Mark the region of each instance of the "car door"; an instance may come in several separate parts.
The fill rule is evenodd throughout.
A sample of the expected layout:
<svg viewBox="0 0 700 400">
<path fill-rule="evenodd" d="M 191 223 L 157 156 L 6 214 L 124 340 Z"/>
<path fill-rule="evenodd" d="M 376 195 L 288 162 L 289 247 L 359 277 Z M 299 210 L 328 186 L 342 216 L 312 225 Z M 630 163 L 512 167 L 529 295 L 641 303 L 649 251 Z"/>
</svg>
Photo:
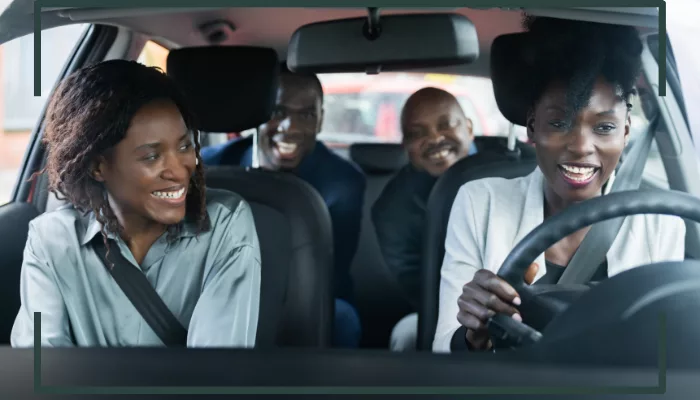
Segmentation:
<svg viewBox="0 0 700 400">
<path fill-rule="evenodd" d="M 41 34 L 41 53 L 43 62 L 39 71 L 41 78 L 39 96 L 34 96 L 34 44 L 32 15 L 21 15 L 27 6 L 33 6 L 31 1 L 19 0 L 10 4 L 0 17 L 0 161 L 0 238 L 0 264 L 3 278 L 0 282 L 0 345 L 9 343 L 9 336 L 19 305 L 19 277 L 29 224 L 44 208 L 46 196 L 36 196 L 36 188 L 46 186 L 37 184 L 43 177 L 33 177 L 34 173 L 41 169 L 44 157 L 40 139 L 45 104 L 56 83 L 63 77 L 86 63 L 102 59 L 116 37 L 116 28 L 97 26 L 87 24 L 63 25 L 50 22 Z"/>
</svg>

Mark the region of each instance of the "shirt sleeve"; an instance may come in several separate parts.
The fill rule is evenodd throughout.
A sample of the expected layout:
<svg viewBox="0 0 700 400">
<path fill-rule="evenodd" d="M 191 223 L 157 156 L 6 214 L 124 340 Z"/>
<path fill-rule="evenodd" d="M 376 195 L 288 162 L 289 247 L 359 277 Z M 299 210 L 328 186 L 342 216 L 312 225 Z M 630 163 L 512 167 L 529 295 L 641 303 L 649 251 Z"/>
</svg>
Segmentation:
<svg viewBox="0 0 700 400">
<path fill-rule="evenodd" d="M 259 314 L 261 275 L 260 249 L 251 209 L 242 199 L 235 211 L 219 218 L 213 227 L 215 232 L 212 238 L 213 264 L 204 277 L 202 291 L 189 324 L 187 347 L 253 347 L 255 343 Z"/>
<path fill-rule="evenodd" d="M 450 352 L 450 343 L 455 332 L 461 326 L 457 319 L 458 311 L 458 299 L 462 292 L 463 286 L 472 280 L 476 272 L 482 265 L 471 198 L 468 184 L 460 189 L 454 201 L 448 222 L 445 245 L 445 255 L 441 270 L 441 277 L 439 295 L 439 307 L 438 318 L 433 345 L 433 352 Z"/>
<path fill-rule="evenodd" d="M 62 295 L 56 282 L 54 271 L 44 249 L 43 239 L 37 230 L 33 222 L 30 222 L 28 236 L 23 255 L 23 261 L 20 274 L 20 297 L 21 305 L 13 326 L 10 339 L 12 347 L 32 347 L 34 343 L 34 323 L 35 313 L 40 313 L 41 323 L 41 330 L 40 335 L 42 347 L 74 347 L 67 311 Z"/>
</svg>

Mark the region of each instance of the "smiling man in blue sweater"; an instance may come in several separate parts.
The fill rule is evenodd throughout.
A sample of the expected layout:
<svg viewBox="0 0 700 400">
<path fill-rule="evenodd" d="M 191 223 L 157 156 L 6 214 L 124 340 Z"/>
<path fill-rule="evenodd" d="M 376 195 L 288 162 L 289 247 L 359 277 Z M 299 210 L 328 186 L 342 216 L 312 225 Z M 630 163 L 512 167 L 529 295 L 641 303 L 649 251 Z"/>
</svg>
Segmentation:
<svg viewBox="0 0 700 400">
<path fill-rule="evenodd" d="M 260 166 L 267 169 L 289 171 L 307 182 L 319 192 L 328 207 L 332 220 L 334 244 L 334 294 L 336 298 L 335 309 L 334 345 L 338 347 L 358 347 L 361 334 L 360 320 L 354 305 L 352 281 L 349 270 L 358 245 L 366 181 L 363 173 L 355 164 L 340 157 L 316 139 L 323 122 L 323 88 L 316 75 L 296 75 L 283 67 L 281 72 L 276 107 L 271 120 L 259 127 L 258 142 Z M 251 166 L 253 157 L 253 136 L 233 140 L 218 146 L 204 148 L 201 152 L 205 165 L 230 165 Z"/>
</svg>

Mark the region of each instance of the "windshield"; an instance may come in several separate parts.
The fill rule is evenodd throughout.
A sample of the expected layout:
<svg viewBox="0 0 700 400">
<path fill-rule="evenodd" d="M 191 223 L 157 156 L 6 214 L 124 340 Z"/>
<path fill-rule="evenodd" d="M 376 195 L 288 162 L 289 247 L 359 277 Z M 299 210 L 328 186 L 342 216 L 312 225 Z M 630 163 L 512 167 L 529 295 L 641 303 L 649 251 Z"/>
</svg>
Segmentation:
<svg viewBox="0 0 700 400">
<path fill-rule="evenodd" d="M 297 114 L 296 108 L 279 105 L 269 122 L 258 127 L 258 138 L 261 139 L 252 145 L 253 141 L 239 141 L 247 146 L 238 154 L 239 147 L 231 145 L 217 147 L 213 145 L 229 141 L 239 135 L 243 136 L 253 133 L 255 129 L 243 132 L 214 132 L 203 135 L 204 149 L 198 155 L 196 142 L 185 145 L 181 143 L 191 136 L 184 131 L 166 143 L 173 143 L 172 152 L 175 156 L 167 158 L 156 154 L 144 154 L 138 160 L 123 158 L 124 161 L 113 165 L 125 166 L 123 169 L 113 168 L 118 174 L 104 179 L 117 183 L 102 184 L 103 194 L 95 199 L 103 201 L 105 209 L 97 207 L 92 211 L 99 216 L 101 211 L 112 207 L 108 190 L 123 191 L 126 195 L 134 194 L 134 203 L 140 203 L 143 198 L 144 211 L 141 219 L 151 218 L 149 220 L 165 227 L 184 221 L 186 214 L 192 212 L 187 209 L 187 190 L 193 191 L 197 187 L 202 193 L 202 197 L 191 197 L 200 200 L 202 206 L 217 205 L 214 201 L 204 203 L 205 184 L 213 189 L 225 189 L 238 195 L 234 203 L 250 215 L 244 215 L 248 219 L 234 227 L 233 224 L 221 233 L 237 233 L 239 228 L 248 237 L 259 231 L 259 243 L 253 243 L 249 247 L 259 246 L 259 253 L 251 253 L 250 259 L 240 262 L 243 259 L 226 256 L 231 254 L 240 254 L 237 249 L 229 249 L 219 258 L 209 255 L 215 248 L 207 243 L 199 242 L 201 247 L 195 248 L 207 253 L 196 260 L 183 263 L 182 261 L 195 254 L 194 251 L 182 252 L 182 257 L 174 258 L 177 253 L 171 250 L 184 249 L 184 247 L 170 248 L 170 259 L 176 263 L 161 262 L 151 270 L 152 276 L 167 276 L 158 274 L 161 265 L 170 267 L 170 265 L 193 272 L 193 264 L 205 271 L 207 262 L 232 259 L 231 266 L 234 262 L 257 267 L 263 263 L 283 268 L 281 276 L 273 272 L 279 279 L 287 279 L 287 268 L 295 276 L 290 275 L 289 284 L 283 282 L 285 303 L 276 304 L 278 310 L 299 312 L 296 315 L 302 315 L 306 310 L 292 310 L 296 305 L 287 305 L 287 299 L 301 299 L 304 293 L 327 293 L 328 304 L 323 303 L 323 300 L 299 301 L 298 304 L 317 304 L 332 310 L 335 325 L 326 331 L 331 332 L 336 326 L 343 326 L 335 321 L 351 321 L 347 330 L 350 340 L 340 343 L 343 340 L 334 339 L 333 347 L 396 349 L 393 344 L 394 329 L 408 326 L 405 331 L 410 339 L 406 348 L 412 351 L 417 346 L 410 340 L 417 340 L 412 336 L 414 332 L 421 332 L 419 338 L 422 336 L 430 339 L 433 333 L 425 333 L 414 310 L 424 310 L 422 302 L 429 297 L 423 294 L 424 260 L 427 258 L 422 252 L 427 248 L 424 232 L 429 232 L 430 246 L 427 254 L 435 254 L 434 249 L 446 253 L 446 248 L 455 243 L 465 248 L 472 246 L 468 255 L 466 251 L 456 256 L 439 257 L 439 260 L 431 263 L 435 271 L 445 271 L 440 269 L 449 263 L 450 258 L 458 261 L 452 263 L 454 267 L 468 270 L 461 267 L 468 262 L 473 262 L 473 270 L 490 268 L 496 273 L 501 259 L 511 253 L 513 247 L 523 236 L 516 236 L 516 233 L 525 235 L 528 231 L 535 228 L 546 218 L 551 208 L 547 202 L 552 202 L 545 195 L 535 196 L 541 202 L 531 209 L 523 206 L 530 202 L 529 192 L 522 191 L 520 197 L 512 195 L 516 190 L 495 193 L 493 198 L 508 199 L 502 203 L 512 208 L 483 206 L 484 204 L 497 204 L 484 196 L 482 199 L 471 195 L 484 195 L 491 193 L 486 190 L 473 190 L 482 188 L 471 183 L 468 188 L 475 191 L 468 193 L 470 197 L 460 197 L 460 201 L 456 201 L 457 184 L 467 186 L 466 182 L 454 181 L 454 192 L 443 197 L 448 202 L 440 204 L 430 198 L 434 187 L 444 188 L 443 183 L 436 184 L 450 167 L 466 157 L 471 157 L 474 163 L 463 163 L 476 171 L 476 166 L 490 174 L 494 171 L 498 172 L 488 178 L 524 178 L 536 167 L 537 161 L 550 168 L 547 170 L 550 175 L 540 179 L 552 177 L 559 186 L 550 185 L 558 190 L 560 186 L 566 188 L 569 198 L 580 202 L 583 197 L 574 197 L 583 190 L 578 190 L 593 182 L 601 185 L 594 187 L 588 194 L 598 196 L 604 189 L 614 185 L 607 185 L 607 177 L 598 179 L 603 173 L 611 173 L 618 162 L 620 152 L 629 147 L 621 134 L 619 136 L 607 136 L 618 139 L 613 149 L 598 157 L 599 143 L 603 143 L 597 133 L 603 134 L 605 130 L 622 132 L 622 125 L 626 124 L 628 115 L 623 110 L 622 104 L 619 110 L 620 114 L 612 127 L 606 118 L 590 122 L 585 120 L 581 124 L 586 130 L 590 125 L 594 133 L 586 132 L 564 138 L 564 134 L 572 130 L 564 130 L 568 125 L 555 121 L 558 117 L 545 118 L 545 116 L 539 117 L 539 121 L 552 127 L 531 129 L 533 142 L 537 142 L 537 150 L 535 153 L 534 146 L 523 145 L 519 149 L 518 161 L 526 160 L 532 168 L 526 171 L 520 168 L 511 176 L 487 165 L 489 157 L 481 157 L 481 154 L 487 155 L 492 149 L 482 145 L 472 146 L 471 140 L 466 140 L 463 146 L 460 143 L 450 144 L 449 139 L 456 137 L 454 141 L 466 137 L 464 127 L 468 125 L 460 116 L 451 116 L 447 122 L 440 121 L 444 109 L 449 109 L 449 114 L 453 114 L 452 104 L 447 106 L 436 100 L 437 107 L 429 106 L 429 117 L 414 117 L 418 122 L 414 135 L 424 142 L 412 147 L 410 127 L 406 130 L 407 140 L 403 145 L 398 145 L 402 141 L 401 113 L 407 100 L 415 92 L 426 87 L 434 87 L 453 94 L 470 120 L 474 135 L 480 137 L 477 142 L 498 144 L 498 155 L 504 157 L 496 160 L 505 162 L 516 158 L 502 144 L 505 141 L 488 138 L 505 137 L 513 133 L 522 142 L 529 142 L 525 126 L 515 126 L 500 112 L 493 90 L 493 84 L 489 77 L 460 75 L 459 74 L 425 73 L 425 72 L 392 72 L 373 75 L 364 73 L 321 74 L 318 76 L 323 88 L 322 99 L 316 85 L 313 92 L 313 108 L 298 108 L 306 112 Z M 41 114 L 51 88 L 43 88 L 42 97 L 18 98 L 20 93 L 28 93 L 32 70 L 29 44 L 34 43 L 29 36 L 4 45 L 0 48 L 0 82 L 4 89 L 5 102 L 0 102 L 5 115 L 0 114 L 3 129 L 0 143 L 13 143 L 23 140 L 23 147 L 28 149 L 27 154 L 37 154 L 34 149 L 40 148 L 34 138 L 41 138 L 38 134 L 43 134 L 42 129 L 31 135 L 35 126 L 42 126 Z M 691 33 L 700 33 L 686 17 L 686 24 L 670 27 L 670 37 L 674 44 L 687 110 L 695 110 L 695 105 L 700 105 L 700 80 L 696 73 L 700 59 L 693 48 Z M 646 261 L 647 252 L 638 249 L 649 249 L 649 254 L 657 251 L 660 253 L 668 247 L 669 252 L 681 249 L 681 244 L 684 245 L 684 232 L 677 228 L 673 236 L 662 231 L 638 233 L 641 229 L 629 229 L 641 242 L 628 245 L 624 243 L 626 253 L 610 258 L 612 268 L 609 270 L 616 274 L 629 266 L 626 264 L 620 267 L 614 263 L 626 257 Z M 50 135 L 57 130 L 45 129 L 48 133 L 44 137 L 53 137 L 55 145 L 46 147 L 55 152 L 56 146 L 63 144 L 89 162 L 84 163 L 82 182 L 93 183 L 91 179 L 100 180 L 103 171 L 93 169 L 94 160 L 99 158 L 86 156 L 88 150 L 100 155 L 96 150 L 102 147 L 95 145 L 110 129 L 75 129 L 79 118 L 67 118 L 64 120 L 71 121 L 69 128 L 79 135 L 73 137 L 82 138 L 82 135 L 97 132 L 95 140 L 86 141 L 86 148 L 74 145 L 81 142 L 63 139 L 68 136 Z M 668 181 L 671 180 L 675 189 L 682 186 L 675 183 L 673 174 L 681 169 L 683 160 L 664 154 L 663 159 L 655 142 L 642 172 L 645 183 L 654 183 L 649 186 L 669 187 Z M 260 312 L 262 323 L 279 326 L 278 332 L 272 329 L 260 329 L 260 343 L 267 344 L 279 339 L 271 339 L 289 328 L 285 325 L 294 323 L 305 328 L 298 331 L 310 332 L 311 330 L 305 330 L 307 321 L 297 321 L 297 317 L 286 320 L 266 309 Z M 146 176 L 147 167 L 127 169 L 127 167 L 158 164 L 163 170 L 170 166 L 165 161 L 183 159 L 181 171 L 187 172 L 180 175 L 180 181 L 163 185 L 155 177 L 168 176 L 167 172 Z M 167 59 L 169 50 L 149 41 L 137 58 L 135 53 L 133 58 L 143 64 L 161 66 L 167 74 Z M 635 141 L 649 124 L 642 105 L 648 103 L 640 101 L 636 96 L 631 99 L 632 112 L 629 119 L 631 120 L 631 140 Z M 27 199 L 23 196 L 21 200 L 38 204 L 42 213 L 53 209 L 49 207 L 50 201 L 56 205 L 62 205 L 46 195 L 46 180 L 37 180 Z M 54 85 L 58 74 L 58 67 L 64 64 L 65 57 L 60 58 L 55 52 L 48 55 L 43 59 L 49 60 L 48 67 L 42 67 L 42 83 L 45 85 Z M 18 178 L 33 170 L 38 162 L 23 161 L 18 155 L 12 165 L 12 175 L 7 174 L 6 182 L 13 184 L 16 181 L 25 186 L 25 181 Z M 178 288 L 178 292 L 173 294 L 173 298 L 182 294 L 194 293 L 196 301 L 207 296 L 201 296 L 204 287 L 202 281 L 186 282 Z M 33 238 L 45 235 L 40 239 L 51 245 L 62 235 L 56 234 L 53 226 L 43 225 L 44 229 L 32 228 L 30 233 Z M 310 185 L 297 185 L 296 188 L 287 190 L 285 186 L 287 181 L 277 179 L 280 175 L 271 172 L 279 170 L 290 172 Z M 250 162 L 245 158 L 249 154 L 257 154 L 268 158 L 259 164 L 269 170 L 264 173 L 255 170 L 257 162 Z M 463 274 L 455 279 L 452 286 L 460 291 L 472 278 L 469 274 Z M 119 98 L 114 95 L 117 88 L 139 88 L 141 85 L 122 84 L 114 86 L 115 91 L 108 91 L 102 104 L 107 104 L 110 98 Z M 416 180 L 404 185 L 400 180 L 398 182 L 404 186 L 396 190 L 393 183 L 402 171 L 407 171 L 408 178 Z M 693 134 L 700 134 L 700 117 L 688 111 Z M 453 241 L 446 240 L 448 229 L 448 213 L 454 201 L 456 217 L 449 216 L 454 221 L 449 229 L 453 231 Z M 89 110 L 85 107 L 76 106 L 70 110 L 78 110 L 78 117 L 89 116 L 87 127 L 91 128 L 94 123 L 92 116 L 82 110 Z M 166 219 L 171 218 L 168 214 L 162 218 L 160 213 L 172 208 L 183 211 L 179 219 Z M 209 79 L 214 73 L 208 70 L 201 82 L 219 86 L 224 79 Z M 600 279 L 606 279 L 613 274 L 608 275 L 606 254 L 601 253 L 605 264 L 590 263 L 606 273 Z M 106 127 L 114 126 L 114 121 L 127 121 L 127 117 L 133 120 L 135 117 L 129 116 L 119 119 L 110 115 L 104 118 Z M 596 117 L 615 115 L 617 108 L 606 108 L 591 114 Z M 29 304 L 30 301 L 40 301 L 50 296 L 22 294 L 31 300 L 24 300 L 22 304 Z M 306 274 L 315 280 L 305 281 L 302 287 L 290 278 L 301 279 L 295 275 Z M 65 258 L 66 247 L 54 246 L 53 249 L 57 249 L 54 258 L 58 260 Z M 462 234 L 456 231 L 466 232 L 465 236 L 476 238 L 474 242 L 465 244 L 457 242 Z M 247 168 L 220 168 L 222 183 L 217 182 L 217 165 L 243 166 Z M 595 141 L 577 143 L 568 137 L 592 137 L 595 132 Z M 323 157 L 319 163 L 301 164 L 305 157 Z M 302 134 L 294 135 L 296 132 L 288 127 L 300 122 L 295 119 L 303 117 L 302 128 L 296 130 Z M 320 126 L 318 139 L 332 148 L 333 152 L 327 151 L 325 146 L 316 146 L 315 136 Z M 173 134 L 175 129 L 163 129 L 157 126 L 153 134 Z M 145 144 L 134 143 L 136 149 L 152 148 L 158 143 L 146 142 Z M 13 258 L 20 261 L 24 243 L 20 243 L 12 251 L 19 256 Z M 563 261 L 555 260 L 554 267 L 567 265 L 570 254 L 561 257 Z M 132 138 L 144 139 L 145 135 L 139 135 L 140 129 L 130 128 Z M 448 298 L 451 308 L 457 304 L 456 298 L 460 295 L 449 294 L 445 298 Z M 354 143 L 388 143 L 392 145 L 362 145 L 352 147 L 350 152 L 348 148 Z M 207 217 L 216 214 L 200 207 L 198 216 Z M 42 45 L 52 42 L 44 42 L 44 33 L 58 39 L 57 31 L 42 32 Z M 661 224 L 641 222 L 639 223 L 642 229 L 653 228 Z M 415 265 L 408 275 L 401 268 L 415 260 Z M 554 249 L 564 253 L 577 248 L 577 243 L 563 250 L 561 245 Z M 96 90 L 85 91 L 89 96 L 82 96 L 82 99 L 97 98 Z M 77 297 L 69 299 L 75 304 L 92 305 Z M 179 243 L 185 243 L 189 238 L 187 231 L 177 232 L 182 234 Z M 64 163 L 54 163 L 54 171 L 65 171 Z M 24 155 L 8 145 L 6 154 Z M 666 148 L 662 145 L 669 135 L 659 135 L 659 142 L 663 151 Z M 170 116 L 182 127 L 182 119 L 174 112 Z M 302 343 L 307 339 L 300 334 L 290 339 Z M 60 46 L 42 46 L 42 52 L 60 48 Z M 433 285 L 432 289 L 434 296 L 429 298 L 438 299 L 438 287 Z M 613 91 L 606 92 L 610 101 L 617 101 Z M 156 108 L 168 105 L 160 102 L 154 102 L 154 109 L 146 111 L 156 111 Z M 529 218 L 528 210 L 537 209 L 536 218 Z M 230 245 L 244 242 L 238 240 L 221 240 Z M 448 309 L 452 323 L 456 323 L 454 316 L 459 314 Z M 233 221 L 233 215 L 237 215 L 233 207 L 222 207 L 233 214 L 230 218 Z M 0 168 L 10 157 L 3 157 L 0 151 Z M 683 223 L 676 221 L 678 225 L 669 224 L 667 233 Z M 26 271 L 18 261 L 15 264 L 16 271 Z M 158 110 L 158 115 L 167 114 L 165 111 L 177 111 L 173 106 L 169 110 Z M 393 251 L 400 256 L 390 261 L 388 255 Z M 564 107 L 564 103 L 556 99 L 552 101 L 557 107 Z M 413 273 L 414 281 L 405 282 L 404 277 Z M 211 191 L 212 197 L 218 195 L 224 196 L 224 191 Z M 129 132 L 124 133 L 119 139 L 123 146 L 130 143 L 122 140 Z M 153 185 L 139 184 L 153 177 Z M 130 211 L 131 201 L 124 201 L 124 208 Z M 258 306 L 254 302 L 241 303 L 251 308 Z M 297 246 L 301 237 L 309 246 Z M 308 257 L 301 251 L 319 251 Z M 9 230 L 8 239 L 20 236 Z M 410 290 L 420 286 L 420 293 L 415 295 Z M 104 315 L 117 308 L 104 307 Z M 55 291 L 56 299 L 62 299 L 59 288 Z M 241 72 L 241 82 L 251 78 Z M 258 180 L 254 186 L 252 181 L 245 181 L 250 176 Z M 483 260 L 469 260 L 478 253 Z M 667 124 L 683 124 L 673 118 Z M 69 241 L 77 247 L 81 238 Z M 226 110 L 230 114 L 243 113 L 239 110 Z M 412 250 L 414 253 L 404 257 L 404 250 Z M 245 334 L 248 342 L 253 343 L 252 335 Z M 468 154 L 464 151 L 472 147 L 477 151 Z M 230 70 L 224 70 L 224 76 L 233 76 Z M 658 235 L 660 240 L 655 241 L 646 239 Z M 538 266 L 547 267 L 544 257 Z M 196 61 L 199 65 L 211 65 L 198 59 Z M 486 183 L 499 182 L 504 185 L 504 181 L 493 179 Z M 633 85 L 633 75 L 628 79 L 630 88 Z M 153 119 L 143 118 L 149 122 L 148 129 L 155 125 L 150 123 Z M 432 199 L 442 199 L 442 194 L 432 196 Z M 57 69 L 53 75 L 46 75 L 51 69 Z M 656 91 L 648 90 L 650 96 L 656 96 Z M 253 205 L 250 207 L 239 199 L 244 199 Z M 184 285 L 192 285 L 193 289 L 182 289 Z M 544 183 L 534 189 L 543 191 Z M 537 157 L 549 157 L 549 160 L 541 161 Z M 482 257 L 487 251 L 494 253 L 487 257 Z M 330 275 L 327 274 L 330 266 L 335 268 Z M 8 318 L 8 327 L 16 320 Z M 27 344 L 34 336 L 26 335 Z M 318 199 L 309 197 L 310 195 L 320 194 Z M 444 217 L 441 221 L 435 218 L 438 214 Z M 325 314 L 320 319 L 329 320 L 329 316 Z M 316 271 L 325 271 L 316 278 Z M 443 224 L 436 228 L 435 220 Z M 187 274 L 173 274 L 181 277 L 189 276 Z M 269 290 L 265 282 L 265 296 Z M 228 114 L 220 113 L 222 117 L 228 118 Z M 122 111 L 114 108 L 115 115 Z M 600 58 L 610 57 L 608 52 Z M 31 326 L 26 318 L 24 325 Z M 471 234 L 478 226 L 479 232 Z M 640 78 L 640 84 L 648 82 Z M 324 219 L 316 219 L 316 213 Z M 214 228 L 222 224 L 212 223 Z M 250 96 L 240 89 L 239 91 L 246 96 Z M 593 143 L 588 148 L 582 145 Z M 625 182 L 623 177 L 616 182 Z M 563 271 L 563 268 L 548 268 Z M 465 69 L 465 71 L 476 71 L 476 69 Z M 26 160 L 39 159 L 34 156 Z M 0 204 L 2 204 L 2 193 L 0 193 Z M 401 240 L 400 246 L 393 244 Z M 218 286 L 232 288 L 226 284 Z M 235 299 L 231 294 L 231 305 Z M 31 316 L 28 311 L 21 314 Z M 326 290 L 332 283 L 333 289 Z M 93 43 L 91 40 L 85 40 L 85 43 Z M 424 101 L 430 104 L 434 99 Z M 236 93 L 229 89 L 226 93 Z M 319 105 L 323 104 L 323 114 Z M 206 165 L 206 175 L 202 171 Z M 444 178 L 441 182 L 451 182 Z M 10 192 L 5 197 L 10 200 Z M 16 223 L 6 223 L 5 227 Z M 568 240 L 560 242 L 568 245 Z M 325 259 L 315 254 L 323 254 Z M 95 318 L 88 314 L 85 318 Z M 549 138 L 555 137 L 558 143 Z M 71 228 L 74 225 L 62 224 Z M 78 293 L 79 290 L 72 290 L 72 293 Z M 132 153 L 120 152 L 119 155 Z M 78 156 L 66 159 L 78 159 Z M 303 191 L 309 189 L 309 195 Z M 20 198 L 19 194 L 14 195 L 15 198 Z M 235 271 L 235 268 L 229 268 L 229 271 Z M 50 324 L 44 324 L 45 330 Z M 276 61 L 271 65 L 276 68 Z M 700 146 L 695 141 L 699 152 Z M 304 148 L 305 143 L 312 143 Z M 586 195 L 586 200 L 593 197 Z M 155 342 L 156 338 L 152 335 L 151 338 Z M 265 298 L 266 303 L 273 304 Z M 205 238 L 213 237 L 213 233 Z M 325 286 L 313 282 L 321 282 Z M 294 183 L 289 179 L 290 186 Z M 144 260 L 148 253 L 143 254 Z M 449 71 L 459 71 L 457 68 Z M 197 221 L 207 221 L 203 218 Z M 554 283 L 558 278 L 552 278 Z M 174 285 L 169 285 L 171 291 Z M 179 309 L 171 312 L 181 312 Z M 462 341 L 462 336 L 456 336 Z M 244 101 L 251 97 L 244 97 Z M 322 149 L 314 153 L 315 149 Z M 157 265 L 148 263 L 143 265 Z M 18 297 L 16 293 L 11 296 Z M 155 36 L 149 38 L 155 40 Z M 246 293 L 239 290 L 238 293 Z"/>
</svg>

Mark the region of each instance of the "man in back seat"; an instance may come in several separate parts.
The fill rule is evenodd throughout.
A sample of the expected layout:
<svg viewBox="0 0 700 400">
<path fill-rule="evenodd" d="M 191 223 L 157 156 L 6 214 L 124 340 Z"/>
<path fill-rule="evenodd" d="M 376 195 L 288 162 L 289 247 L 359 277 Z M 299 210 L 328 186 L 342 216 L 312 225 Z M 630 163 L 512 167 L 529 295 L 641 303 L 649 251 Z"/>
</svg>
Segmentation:
<svg viewBox="0 0 700 400">
<path fill-rule="evenodd" d="M 349 270 L 358 245 L 366 179 L 359 167 L 335 154 L 315 138 L 322 127 L 323 109 L 323 87 L 315 75 L 296 75 L 283 66 L 281 73 L 276 108 L 271 120 L 259 127 L 258 132 L 259 159 L 261 168 L 291 172 L 311 185 L 319 192 L 328 207 L 332 220 L 334 244 L 335 325 L 334 330 L 334 345 L 340 347 L 357 347 L 361 336 L 360 321 L 353 300 L 353 287 Z M 253 137 L 234 139 L 221 145 L 202 149 L 201 154 L 206 165 L 232 165 L 251 166 L 253 155 Z"/>
<path fill-rule="evenodd" d="M 420 295 L 421 253 L 423 242 L 424 221 L 428 198 L 435 182 L 448 168 L 461 159 L 477 152 L 473 140 L 472 122 L 465 114 L 458 101 L 452 94 L 440 89 L 429 87 L 419 90 L 410 96 L 403 108 L 401 116 L 402 144 L 408 154 L 410 163 L 400 170 L 388 183 L 372 208 L 372 217 L 380 247 L 387 266 L 396 278 L 408 300 L 417 308 Z M 392 333 L 391 346 L 392 350 L 404 350 L 414 348 L 417 331 L 417 314 L 410 314 L 399 322 Z"/>
</svg>

